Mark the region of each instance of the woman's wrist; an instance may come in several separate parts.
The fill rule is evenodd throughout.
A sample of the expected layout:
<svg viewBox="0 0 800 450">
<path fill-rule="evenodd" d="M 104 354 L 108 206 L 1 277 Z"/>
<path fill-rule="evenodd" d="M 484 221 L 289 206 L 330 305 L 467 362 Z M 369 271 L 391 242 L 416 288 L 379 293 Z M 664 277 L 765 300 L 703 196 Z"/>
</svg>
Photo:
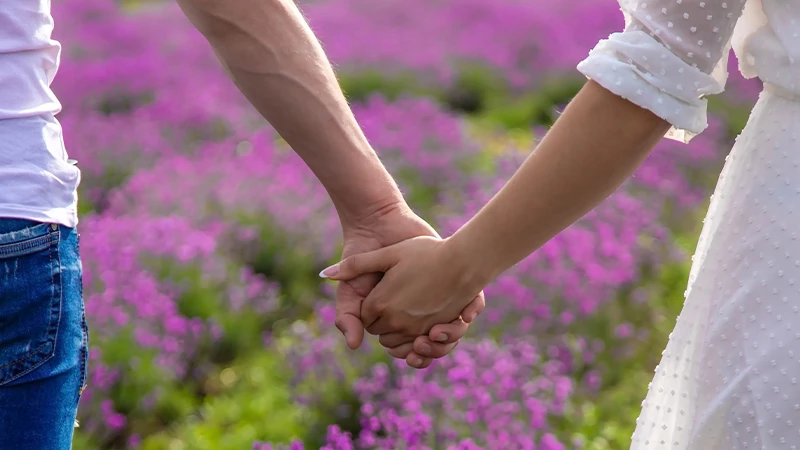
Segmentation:
<svg viewBox="0 0 800 450">
<path fill-rule="evenodd" d="M 480 291 L 496 277 L 495 269 L 489 264 L 490 258 L 485 258 L 482 254 L 482 250 L 478 248 L 479 240 L 470 238 L 462 233 L 457 233 L 452 236 L 445 239 L 443 246 L 446 262 L 454 267 L 457 274 L 457 281 L 460 285 L 473 290 Z"/>
</svg>

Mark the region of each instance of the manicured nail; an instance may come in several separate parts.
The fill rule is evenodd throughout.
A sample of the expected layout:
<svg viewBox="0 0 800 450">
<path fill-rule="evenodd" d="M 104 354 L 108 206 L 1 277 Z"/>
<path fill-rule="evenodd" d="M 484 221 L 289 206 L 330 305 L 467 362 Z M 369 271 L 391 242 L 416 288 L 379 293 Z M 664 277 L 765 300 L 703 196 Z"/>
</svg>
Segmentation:
<svg viewBox="0 0 800 450">
<path fill-rule="evenodd" d="M 447 334 L 443 333 L 440 333 L 436 339 L 437 342 L 443 342 L 447 341 L 448 337 Z"/>
<path fill-rule="evenodd" d="M 421 354 L 426 356 L 430 354 L 431 350 L 431 347 L 427 344 L 422 344 L 420 348 L 420 352 Z"/>
<path fill-rule="evenodd" d="M 335 276 L 339 273 L 340 269 L 339 264 L 337 263 L 322 270 L 318 275 L 322 278 L 329 278 Z"/>
</svg>

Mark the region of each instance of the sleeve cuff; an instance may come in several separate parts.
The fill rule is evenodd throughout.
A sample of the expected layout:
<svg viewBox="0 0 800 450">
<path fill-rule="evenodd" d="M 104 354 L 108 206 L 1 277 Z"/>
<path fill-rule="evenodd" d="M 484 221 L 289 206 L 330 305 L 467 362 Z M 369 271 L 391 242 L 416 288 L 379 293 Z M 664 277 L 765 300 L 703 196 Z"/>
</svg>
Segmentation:
<svg viewBox="0 0 800 450">
<path fill-rule="evenodd" d="M 646 32 L 639 30 L 633 30 L 613 34 L 606 40 L 600 41 L 587 58 L 578 65 L 579 71 L 608 90 L 657 115 L 673 126 L 665 137 L 686 143 L 707 127 L 707 101 L 702 97 L 722 92 L 723 88 L 716 79 L 682 60 Z"/>
</svg>

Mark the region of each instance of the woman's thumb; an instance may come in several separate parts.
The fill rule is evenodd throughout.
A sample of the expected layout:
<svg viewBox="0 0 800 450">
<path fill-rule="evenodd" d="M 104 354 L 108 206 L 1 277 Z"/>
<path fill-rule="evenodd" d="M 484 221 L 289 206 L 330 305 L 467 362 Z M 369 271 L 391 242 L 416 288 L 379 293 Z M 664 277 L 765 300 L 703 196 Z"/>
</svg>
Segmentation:
<svg viewBox="0 0 800 450">
<path fill-rule="evenodd" d="M 341 281 L 345 281 L 350 280 L 364 274 L 373 273 L 383 273 L 388 271 L 394 264 L 391 251 L 387 248 L 383 248 L 378 250 L 352 255 L 338 263 L 328 267 L 320 272 L 319 277 L 324 278 Z"/>
</svg>

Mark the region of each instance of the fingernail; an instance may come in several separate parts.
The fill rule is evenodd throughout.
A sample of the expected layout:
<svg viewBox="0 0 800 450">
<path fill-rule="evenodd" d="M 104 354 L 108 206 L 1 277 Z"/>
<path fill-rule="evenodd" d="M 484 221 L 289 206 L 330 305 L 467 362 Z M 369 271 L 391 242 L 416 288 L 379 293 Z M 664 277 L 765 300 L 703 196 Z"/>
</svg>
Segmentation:
<svg viewBox="0 0 800 450">
<path fill-rule="evenodd" d="M 440 333 L 436 339 L 437 342 L 443 342 L 447 341 L 448 337 L 447 334 L 443 333 Z"/>
<path fill-rule="evenodd" d="M 418 368 L 422 365 L 422 359 L 418 358 L 411 358 L 411 360 L 410 361 L 412 366 Z"/>
<path fill-rule="evenodd" d="M 425 344 L 422 344 L 420 348 L 420 353 L 423 355 L 429 355 L 431 351 L 431 347 L 429 345 Z"/>
<path fill-rule="evenodd" d="M 318 275 L 322 278 L 328 278 L 334 276 L 338 274 L 340 270 L 339 264 L 337 263 L 322 270 Z"/>
</svg>

